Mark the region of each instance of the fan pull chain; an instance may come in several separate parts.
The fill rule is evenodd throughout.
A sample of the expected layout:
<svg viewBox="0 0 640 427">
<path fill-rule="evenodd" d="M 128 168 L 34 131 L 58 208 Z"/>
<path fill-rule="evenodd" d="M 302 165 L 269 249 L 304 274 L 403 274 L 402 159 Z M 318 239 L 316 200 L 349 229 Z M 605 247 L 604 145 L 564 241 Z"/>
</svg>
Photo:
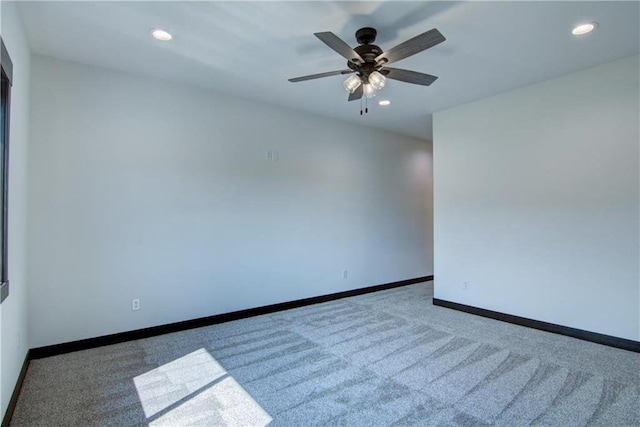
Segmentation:
<svg viewBox="0 0 640 427">
<path fill-rule="evenodd" d="M 360 111 L 360 115 L 363 115 L 363 98 L 364 100 L 364 114 L 368 114 L 368 98 L 365 96 L 364 96 L 360 98 L 361 107 Z"/>
</svg>

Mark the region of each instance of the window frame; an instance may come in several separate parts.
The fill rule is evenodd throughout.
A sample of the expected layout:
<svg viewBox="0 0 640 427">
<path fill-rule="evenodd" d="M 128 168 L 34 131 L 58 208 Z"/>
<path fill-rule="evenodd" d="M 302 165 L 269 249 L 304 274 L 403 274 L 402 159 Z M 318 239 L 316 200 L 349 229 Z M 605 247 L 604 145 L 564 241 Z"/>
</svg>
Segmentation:
<svg viewBox="0 0 640 427">
<path fill-rule="evenodd" d="M 0 165 L 0 231 L 2 240 L 0 246 L 0 259 L 2 263 L 0 270 L 0 304 L 9 296 L 8 261 L 8 184 L 10 125 L 11 95 L 11 89 L 13 81 L 13 64 L 7 50 L 2 37 L 0 37 L 1 50 L 0 65 L 0 94 L 1 102 L 0 109 L 2 107 L 0 127 L 2 127 L 0 135 L 0 148 L 1 152 Z"/>
</svg>

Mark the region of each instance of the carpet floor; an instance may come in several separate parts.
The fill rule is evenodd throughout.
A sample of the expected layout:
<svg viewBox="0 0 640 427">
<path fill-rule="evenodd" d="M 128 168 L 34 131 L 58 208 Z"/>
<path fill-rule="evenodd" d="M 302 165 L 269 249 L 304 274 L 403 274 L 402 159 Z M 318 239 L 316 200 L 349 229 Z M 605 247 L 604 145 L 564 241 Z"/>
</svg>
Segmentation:
<svg viewBox="0 0 640 427">
<path fill-rule="evenodd" d="M 414 425 L 481 426 L 488 425 L 525 426 L 640 425 L 640 354 L 496 321 L 432 305 L 432 281 L 248 319 L 31 361 L 12 420 L 11 426 L 91 426 L 96 425 L 239 426 L 405 426 Z"/>
</svg>

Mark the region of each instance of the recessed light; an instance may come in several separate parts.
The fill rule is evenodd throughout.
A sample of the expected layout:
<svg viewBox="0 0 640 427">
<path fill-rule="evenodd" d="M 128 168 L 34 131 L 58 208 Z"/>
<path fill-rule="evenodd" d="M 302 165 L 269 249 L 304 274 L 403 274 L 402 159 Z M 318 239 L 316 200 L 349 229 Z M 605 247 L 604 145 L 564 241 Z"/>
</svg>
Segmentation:
<svg viewBox="0 0 640 427">
<path fill-rule="evenodd" d="M 583 35 L 588 33 L 594 30 L 598 25 L 595 21 L 591 23 L 581 24 L 573 28 L 572 33 L 574 35 Z"/>
<path fill-rule="evenodd" d="M 380 102 L 379 100 L 379 105 L 382 106 L 387 106 L 391 104 L 391 101 L 389 100 L 381 100 Z"/>
<path fill-rule="evenodd" d="M 152 31 L 152 36 L 156 39 L 162 41 L 168 41 L 172 39 L 173 37 L 170 33 L 164 30 L 160 29 L 155 29 L 153 30 Z"/>
</svg>

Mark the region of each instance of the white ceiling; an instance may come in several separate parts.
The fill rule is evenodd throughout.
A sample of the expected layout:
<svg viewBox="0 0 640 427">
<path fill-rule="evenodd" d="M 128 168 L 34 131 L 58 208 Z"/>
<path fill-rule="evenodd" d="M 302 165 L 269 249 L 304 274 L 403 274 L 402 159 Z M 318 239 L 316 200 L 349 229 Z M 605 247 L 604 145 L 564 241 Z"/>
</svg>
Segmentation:
<svg viewBox="0 0 640 427">
<path fill-rule="evenodd" d="M 430 2 L 339 2 L 243 1 L 221 2 L 98 2 L 38 2 L 22 1 L 20 7 L 29 42 L 34 52 L 74 61 L 193 84 L 252 99 L 402 133 L 426 139 L 431 139 L 431 113 L 443 109 L 640 52 L 640 3 L 606 1 Z M 390 99 L 393 105 L 385 108 L 374 105 L 369 115 L 360 117 L 360 102 L 347 103 L 341 76 L 289 84 L 287 78 L 346 68 L 346 61 L 313 36 L 313 32 L 332 31 L 352 46 L 357 45 L 354 34 L 357 28 L 373 25 L 378 31 L 377 44 L 386 49 L 432 28 L 438 28 L 448 40 L 443 43 L 392 66 L 438 75 L 439 79 L 430 88 L 390 80 L 375 100 Z M 576 38 L 570 32 L 573 26 L 584 21 L 597 21 L 600 27 L 590 34 Z M 150 29 L 159 27 L 171 31 L 175 39 L 166 44 L 150 38 Z"/>
</svg>

